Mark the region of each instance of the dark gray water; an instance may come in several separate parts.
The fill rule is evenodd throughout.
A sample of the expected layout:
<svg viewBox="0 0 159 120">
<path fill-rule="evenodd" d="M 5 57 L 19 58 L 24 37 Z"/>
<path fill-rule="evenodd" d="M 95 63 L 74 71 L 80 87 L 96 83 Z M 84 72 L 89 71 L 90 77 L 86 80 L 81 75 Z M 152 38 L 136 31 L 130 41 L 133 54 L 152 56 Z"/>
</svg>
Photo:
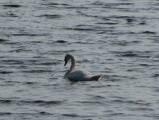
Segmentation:
<svg viewBox="0 0 159 120">
<path fill-rule="evenodd" d="M 159 120 L 159 0 L 153 0 L 83 0 L 8 0 L 1 0 L 0 3 L 0 120 L 90 120 Z M 93 74 L 103 74 L 102 79 L 97 82 L 84 82 L 72 83 L 62 77 L 70 66 L 64 67 L 64 56 L 68 53 L 73 54 L 77 62 L 77 68 L 82 68 L 89 71 Z"/>
</svg>

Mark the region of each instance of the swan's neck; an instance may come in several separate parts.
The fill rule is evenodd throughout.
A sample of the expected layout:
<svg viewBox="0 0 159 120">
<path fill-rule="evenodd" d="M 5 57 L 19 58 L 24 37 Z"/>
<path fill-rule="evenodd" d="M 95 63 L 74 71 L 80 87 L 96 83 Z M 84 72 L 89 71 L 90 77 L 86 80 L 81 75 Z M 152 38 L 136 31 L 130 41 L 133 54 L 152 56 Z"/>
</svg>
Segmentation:
<svg viewBox="0 0 159 120">
<path fill-rule="evenodd" d="M 66 72 L 65 76 L 66 76 L 72 72 L 74 71 L 75 67 L 75 60 L 73 56 L 69 54 L 66 56 L 67 60 L 66 58 L 67 61 L 65 61 L 67 65 L 67 63 L 70 58 L 71 60 L 71 65 L 70 69 Z"/>
<path fill-rule="evenodd" d="M 75 60 L 73 56 L 70 56 L 71 62 L 71 66 L 69 71 L 67 72 L 70 73 L 73 71 L 74 71 L 75 67 Z"/>
</svg>

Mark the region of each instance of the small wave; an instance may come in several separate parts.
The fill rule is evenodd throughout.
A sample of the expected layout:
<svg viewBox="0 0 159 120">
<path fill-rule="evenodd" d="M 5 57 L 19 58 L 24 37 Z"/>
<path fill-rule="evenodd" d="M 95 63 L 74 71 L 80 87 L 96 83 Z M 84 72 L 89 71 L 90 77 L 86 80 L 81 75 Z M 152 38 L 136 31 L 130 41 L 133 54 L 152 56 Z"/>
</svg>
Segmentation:
<svg viewBox="0 0 159 120">
<path fill-rule="evenodd" d="M 68 6 L 64 8 L 69 9 L 77 9 L 75 10 L 82 9 L 88 9 L 90 7 L 84 6 Z"/>
<path fill-rule="evenodd" d="M 139 107 L 137 108 L 131 108 L 131 111 L 146 111 L 144 112 L 148 111 L 152 111 L 150 112 L 154 111 L 154 109 L 145 107 Z"/>
<path fill-rule="evenodd" d="M 20 60 L 2 60 L 3 63 L 12 64 L 24 64 L 24 62 Z"/>
<path fill-rule="evenodd" d="M 158 34 L 156 32 L 148 31 L 143 31 L 142 34 Z"/>
<path fill-rule="evenodd" d="M 49 7 L 53 7 L 64 6 L 64 7 L 67 6 L 71 6 L 69 4 L 63 3 L 52 2 L 48 2 L 46 3 L 42 3 L 42 5 L 45 5 Z"/>
<path fill-rule="evenodd" d="M 66 41 L 64 40 L 57 40 L 56 43 L 66 43 Z"/>
<path fill-rule="evenodd" d="M 157 73 L 155 74 L 151 77 L 158 78 L 159 76 L 159 74 Z"/>
<path fill-rule="evenodd" d="M 117 82 L 119 82 L 125 80 L 131 79 L 135 79 L 135 77 L 131 77 L 122 75 L 103 75 L 102 78 L 106 78 L 106 81 Z M 111 85 L 108 85 L 109 88 Z"/>
<path fill-rule="evenodd" d="M 46 73 L 51 72 L 53 71 L 49 70 L 46 70 L 41 69 L 37 70 L 25 70 L 21 72 L 28 73 L 43 73 L 48 72 Z"/>
<path fill-rule="evenodd" d="M 8 13 L 0 15 L 2 17 L 17 17 L 19 16 L 11 12 Z"/>
<path fill-rule="evenodd" d="M 145 52 L 137 51 L 127 51 L 123 52 L 115 51 L 111 53 L 115 53 L 117 55 L 115 56 L 126 57 L 134 57 L 147 58 L 151 57 L 151 54 L 150 53 L 152 52 L 148 51 L 143 51 Z"/>
<path fill-rule="evenodd" d="M 51 34 L 46 33 L 40 34 L 28 33 L 15 33 L 17 34 L 12 34 L 13 36 L 33 36 L 31 37 L 36 36 L 47 36 Z M 11 34 L 10 34 L 10 35 L 11 35 Z"/>
<path fill-rule="evenodd" d="M 9 74 L 13 73 L 13 71 L 0 71 L 0 74 Z"/>
<path fill-rule="evenodd" d="M 53 115 L 53 114 L 46 112 L 42 111 L 44 112 L 40 112 L 37 114 L 44 115 Z"/>
<path fill-rule="evenodd" d="M 120 23 L 115 22 L 98 22 L 95 24 L 107 25 L 116 25 Z"/>
<path fill-rule="evenodd" d="M 144 102 L 146 101 L 138 100 L 113 100 L 112 103 L 123 103 L 132 104 L 144 106 L 150 106 L 150 103 Z"/>
<path fill-rule="evenodd" d="M 62 114 L 62 116 L 69 117 L 79 117 L 79 115 L 75 114 Z"/>
<path fill-rule="evenodd" d="M 82 25 L 78 25 L 71 27 L 67 27 L 63 29 L 70 30 L 83 31 L 103 31 L 107 30 L 107 27 L 103 27 L 92 25 L 84 25 L 80 24 Z"/>
<path fill-rule="evenodd" d="M 78 101 L 79 103 L 91 105 L 100 105 L 101 104 L 102 105 L 104 103 L 97 101 Z"/>
<path fill-rule="evenodd" d="M 4 39 L 0 39 L 0 43 L 3 43 L 8 41 L 10 40 Z"/>
<path fill-rule="evenodd" d="M 0 116 L 11 115 L 13 113 L 7 112 L 0 112 Z"/>
<path fill-rule="evenodd" d="M 138 54 L 131 52 L 126 52 L 122 54 L 123 53 L 119 54 L 123 57 L 138 57 Z"/>
<path fill-rule="evenodd" d="M 54 14 L 55 15 L 43 14 L 45 15 L 36 16 L 39 17 L 44 17 L 48 19 L 53 19 L 62 18 L 62 15 Z"/>
<path fill-rule="evenodd" d="M 153 66 L 149 64 L 145 64 L 143 63 L 138 65 L 142 66 L 147 67 L 149 66 Z"/>
<path fill-rule="evenodd" d="M 33 101 L 29 100 L 28 101 L 24 100 L 20 100 L 22 101 L 17 100 L 13 100 L 7 99 L 5 100 L 0 100 L 0 103 L 3 104 L 11 104 L 13 103 L 16 104 L 14 103 L 19 104 L 32 104 L 45 105 L 43 106 L 48 105 L 58 105 L 63 103 L 65 101 L 51 101 L 37 100 L 31 100 Z"/>
<path fill-rule="evenodd" d="M 120 112 L 120 111 L 117 113 L 111 113 L 107 115 L 110 116 L 119 116 L 117 117 L 121 116 L 124 116 L 125 114 Z"/>
<path fill-rule="evenodd" d="M 7 4 L 2 6 L 5 6 L 3 7 L 14 8 L 18 8 L 23 6 L 16 4 Z"/>
<path fill-rule="evenodd" d="M 33 113 L 20 113 L 6 112 L 0 112 L 0 116 L 12 115 L 12 114 L 16 115 L 20 114 L 18 115 L 54 115 L 52 114 L 47 112 L 41 111 L 43 112 Z"/>
<path fill-rule="evenodd" d="M 114 45 L 125 46 L 137 44 L 141 43 L 141 41 L 133 41 L 129 42 L 125 40 L 121 40 L 123 41 L 112 41 L 111 44 Z"/>
<path fill-rule="evenodd" d="M 97 96 L 93 96 L 93 99 L 105 99 L 105 97 L 100 95 L 95 95 Z"/>
<path fill-rule="evenodd" d="M 28 104 L 32 104 L 45 105 L 43 106 L 48 105 L 58 105 L 63 103 L 63 101 L 48 101 L 40 100 L 36 100 L 34 101 L 18 101 L 18 103 Z"/>
<path fill-rule="evenodd" d="M 11 100 L 0 100 L 0 103 L 7 104 L 9 104 L 13 101 Z"/>
<path fill-rule="evenodd" d="M 27 85 L 31 85 L 39 83 L 37 82 L 23 82 L 23 84 Z"/>
<path fill-rule="evenodd" d="M 102 5 L 107 6 L 114 6 L 127 5 L 125 6 L 130 5 L 134 5 L 134 3 L 130 2 L 123 2 L 111 3 L 98 1 L 96 1 L 91 5 L 100 5 L 104 6 Z"/>
</svg>

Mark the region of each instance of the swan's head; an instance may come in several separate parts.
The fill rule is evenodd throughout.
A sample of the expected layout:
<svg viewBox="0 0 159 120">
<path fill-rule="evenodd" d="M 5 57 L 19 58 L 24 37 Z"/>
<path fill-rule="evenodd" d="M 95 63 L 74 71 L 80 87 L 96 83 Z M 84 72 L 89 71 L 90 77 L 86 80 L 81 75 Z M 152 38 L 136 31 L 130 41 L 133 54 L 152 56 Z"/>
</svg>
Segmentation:
<svg viewBox="0 0 159 120">
<path fill-rule="evenodd" d="M 65 62 L 64 66 L 66 66 L 67 62 L 71 59 L 72 55 L 68 54 L 67 53 L 64 60 Z"/>
</svg>

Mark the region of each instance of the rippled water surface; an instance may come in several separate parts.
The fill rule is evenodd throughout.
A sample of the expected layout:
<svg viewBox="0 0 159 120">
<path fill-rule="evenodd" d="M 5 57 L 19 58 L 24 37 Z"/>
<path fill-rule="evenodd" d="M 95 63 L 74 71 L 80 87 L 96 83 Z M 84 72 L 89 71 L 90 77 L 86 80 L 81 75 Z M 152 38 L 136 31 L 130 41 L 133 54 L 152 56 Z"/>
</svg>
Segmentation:
<svg viewBox="0 0 159 120">
<path fill-rule="evenodd" d="M 159 120 L 159 0 L 81 0 L 1 0 L 0 3 L 0 89 L 0 120 L 54 120 Z M 68 53 L 74 55 L 77 63 L 77 68 L 82 68 L 87 70 L 94 74 L 103 74 L 102 79 L 97 82 L 81 82 L 73 83 L 63 78 L 65 73 L 69 68 L 70 64 L 64 67 L 64 56 Z"/>
</svg>

